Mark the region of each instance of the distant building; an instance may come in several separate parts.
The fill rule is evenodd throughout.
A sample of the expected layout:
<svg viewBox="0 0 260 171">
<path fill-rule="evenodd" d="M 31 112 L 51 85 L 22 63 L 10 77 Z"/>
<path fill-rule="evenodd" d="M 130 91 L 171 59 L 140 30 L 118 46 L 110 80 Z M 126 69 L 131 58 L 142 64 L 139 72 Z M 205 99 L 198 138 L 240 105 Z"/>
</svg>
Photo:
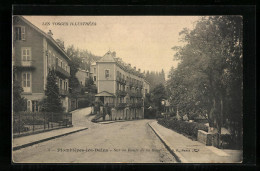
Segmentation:
<svg viewBox="0 0 260 171">
<path fill-rule="evenodd" d="M 27 110 L 32 112 L 39 111 L 39 103 L 45 96 L 45 91 L 47 82 L 47 78 L 48 72 L 52 69 L 56 70 L 57 80 L 57 84 L 59 88 L 59 93 L 61 97 L 62 104 L 66 111 L 69 111 L 70 102 L 68 97 L 69 91 L 69 87 L 70 67 L 69 65 L 70 59 L 67 55 L 64 50 L 52 37 L 51 30 L 47 34 L 35 26 L 23 17 L 19 16 L 13 16 L 13 66 L 15 69 L 13 73 L 13 79 L 19 81 L 24 91 L 21 95 L 27 99 Z"/>
<path fill-rule="evenodd" d="M 146 80 L 144 78 L 144 94 L 146 94 L 150 93 L 150 83 Z"/>
<path fill-rule="evenodd" d="M 123 62 L 120 58 L 116 58 L 114 52 L 113 54 L 109 51 L 95 64 L 91 65 L 91 72 L 93 73 L 93 77 L 97 79 L 93 80 L 96 82 L 97 90 L 96 101 L 100 101 L 104 106 L 108 106 L 112 107 L 112 120 L 119 119 L 133 119 L 144 118 L 144 99 L 145 93 L 149 93 L 149 83 L 145 80 L 143 75 L 140 71 L 140 69 L 136 71 L 136 67 L 131 67 L 131 65 Z M 146 87 L 146 92 L 144 91 Z"/>
<path fill-rule="evenodd" d="M 85 84 L 87 80 L 90 76 L 90 74 L 88 70 L 85 70 L 79 69 L 77 73 L 76 72 L 76 77 L 77 77 L 81 86 L 87 86 Z"/>
<path fill-rule="evenodd" d="M 96 62 L 95 62 L 91 64 L 90 69 L 90 73 L 93 79 L 95 85 L 98 85 L 96 84 L 97 80 L 97 67 Z"/>
</svg>

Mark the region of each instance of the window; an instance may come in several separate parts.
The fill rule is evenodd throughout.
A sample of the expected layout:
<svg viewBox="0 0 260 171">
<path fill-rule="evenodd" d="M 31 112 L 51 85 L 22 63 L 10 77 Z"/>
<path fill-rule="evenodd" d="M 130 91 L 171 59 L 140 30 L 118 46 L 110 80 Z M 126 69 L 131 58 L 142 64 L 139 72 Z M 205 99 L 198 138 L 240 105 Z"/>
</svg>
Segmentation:
<svg viewBox="0 0 260 171">
<path fill-rule="evenodd" d="M 92 77 L 94 78 L 94 81 L 96 81 L 96 76 Z"/>
<path fill-rule="evenodd" d="M 62 88 L 62 79 L 60 79 L 60 91 Z"/>
<path fill-rule="evenodd" d="M 31 86 L 30 81 L 30 73 L 23 73 L 23 87 L 30 87 Z"/>
<path fill-rule="evenodd" d="M 94 74 L 96 74 L 96 68 L 94 68 Z"/>
<path fill-rule="evenodd" d="M 32 112 L 38 112 L 39 111 L 38 108 L 39 110 L 38 105 L 38 101 L 33 100 L 32 103 Z"/>
<path fill-rule="evenodd" d="M 22 86 L 24 90 L 24 92 L 31 92 L 31 73 L 29 72 L 26 72 L 22 73 Z"/>
<path fill-rule="evenodd" d="M 54 53 L 53 52 L 52 65 L 55 65 L 55 60 L 56 58 Z"/>
<path fill-rule="evenodd" d="M 105 78 L 109 78 L 110 77 L 109 72 L 109 70 L 105 70 Z"/>
<path fill-rule="evenodd" d="M 59 60 L 57 56 L 56 59 L 56 66 L 59 65 Z"/>
<path fill-rule="evenodd" d="M 22 51 L 22 61 L 30 61 L 31 59 L 31 48 L 24 48 L 23 46 Z"/>
<path fill-rule="evenodd" d="M 25 40 L 25 27 L 15 27 L 15 40 Z"/>
<path fill-rule="evenodd" d="M 31 107 L 31 101 L 29 99 L 27 102 L 27 111 L 30 111 Z"/>
</svg>

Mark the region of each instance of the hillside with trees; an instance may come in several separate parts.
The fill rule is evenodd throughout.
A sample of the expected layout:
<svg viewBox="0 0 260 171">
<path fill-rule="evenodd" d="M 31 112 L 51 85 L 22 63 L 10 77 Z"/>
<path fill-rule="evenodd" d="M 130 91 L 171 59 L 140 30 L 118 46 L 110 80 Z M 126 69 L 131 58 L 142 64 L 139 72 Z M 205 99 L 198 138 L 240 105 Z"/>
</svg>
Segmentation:
<svg viewBox="0 0 260 171">
<path fill-rule="evenodd" d="M 165 73 L 163 69 L 160 71 L 162 72 L 148 71 L 144 73 L 145 78 L 150 84 L 150 89 L 153 90 L 157 85 L 162 84 L 164 85 L 165 83 Z"/>
</svg>

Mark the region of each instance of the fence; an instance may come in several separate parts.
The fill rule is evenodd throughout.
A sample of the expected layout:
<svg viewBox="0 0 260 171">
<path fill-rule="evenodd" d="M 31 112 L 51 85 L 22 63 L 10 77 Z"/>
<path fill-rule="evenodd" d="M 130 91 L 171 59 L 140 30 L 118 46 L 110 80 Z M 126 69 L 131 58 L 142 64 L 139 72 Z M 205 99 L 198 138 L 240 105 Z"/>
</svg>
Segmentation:
<svg viewBox="0 0 260 171">
<path fill-rule="evenodd" d="M 72 114 L 70 113 L 63 113 L 43 112 L 16 112 L 18 113 L 13 113 L 13 133 L 16 135 L 38 131 L 52 129 L 62 127 L 66 127 L 72 125 Z"/>
</svg>

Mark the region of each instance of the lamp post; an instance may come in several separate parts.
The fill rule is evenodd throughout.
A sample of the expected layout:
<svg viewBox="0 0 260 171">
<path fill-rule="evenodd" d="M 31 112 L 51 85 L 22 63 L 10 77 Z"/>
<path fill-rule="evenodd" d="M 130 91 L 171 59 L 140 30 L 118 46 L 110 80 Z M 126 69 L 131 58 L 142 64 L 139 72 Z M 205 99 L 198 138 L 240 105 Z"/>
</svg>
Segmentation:
<svg viewBox="0 0 260 171">
<path fill-rule="evenodd" d="M 161 113 L 165 116 L 163 117 L 166 117 L 165 113 L 166 115 L 165 110 L 165 106 L 166 100 L 164 99 L 162 99 L 161 103 L 163 107 L 163 113 Z"/>
</svg>

